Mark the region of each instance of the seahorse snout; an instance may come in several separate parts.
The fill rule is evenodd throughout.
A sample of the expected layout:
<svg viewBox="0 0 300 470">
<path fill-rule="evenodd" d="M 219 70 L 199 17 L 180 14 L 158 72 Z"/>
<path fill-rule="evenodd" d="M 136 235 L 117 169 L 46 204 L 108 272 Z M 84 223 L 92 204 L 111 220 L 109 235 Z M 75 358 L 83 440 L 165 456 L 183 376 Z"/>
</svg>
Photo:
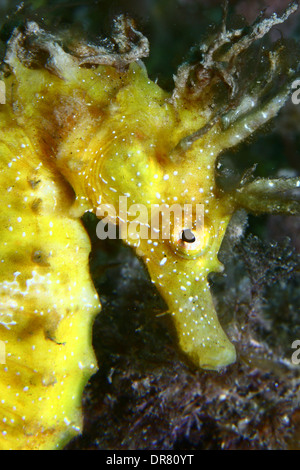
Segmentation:
<svg viewBox="0 0 300 470">
<path fill-rule="evenodd" d="M 219 370 L 235 362 L 236 360 L 236 351 L 234 346 L 229 340 L 222 328 L 219 322 L 210 297 L 209 291 L 206 300 L 206 304 L 211 303 L 210 308 L 198 308 L 189 311 L 182 308 L 173 311 L 173 315 L 180 345 L 182 349 L 199 368 L 210 370 Z"/>
</svg>

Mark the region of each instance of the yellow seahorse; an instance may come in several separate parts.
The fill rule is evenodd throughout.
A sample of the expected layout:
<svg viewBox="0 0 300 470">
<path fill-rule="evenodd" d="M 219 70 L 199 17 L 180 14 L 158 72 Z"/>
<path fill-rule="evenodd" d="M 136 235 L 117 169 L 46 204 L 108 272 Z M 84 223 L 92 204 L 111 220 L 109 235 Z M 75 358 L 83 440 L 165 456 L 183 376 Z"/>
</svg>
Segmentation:
<svg viewBox="0 0 300 470">
<path fill-rule="evenodd" d="M 0 339 L 6 346 L 6 364 L 0 365 L 0 447 L 4 449 L 44 449 L 60 447 L 81 429 L 80 401 L 83 387 L 97 367 L 91 345 L 92 320 L 101 307 L 88 270 L 89 241 L 79 219 L 86 210 L 96 212 L 100 204 L 110 204 L 117 209 L 113 223 L 118 224 L 124 215 L 118 212 L 120 196 L 127 198 L 128 208 L 135 204 L 170 211 L 173 205 L 202 204 L 204 211 L 204 225 L 194 218 L 191 226 L 182 227 L 177 219 L 169 219 L 170 238 L 162 239 L 160 227 L 155 238 L 125 239 L 145 262 L 152 280 L 166 301 L 175 323 L 181 347 L 199 367 L 217 370 L 236 361 L 235 349 L 220 326 L 214 307 L 207 279 L 208 273 L 223 269 L 217 256 L 227 226 L 234 211 L 240 206 L 256 212 L 266 211 L 295 213 L 300 211 L 296 200 L 281 201 L 279 192 L 299 186 L 299 179 L 277 180 L 245 179 L 236 190 L 226 193 L 216 186 L 215 167 L 217 158 L 223 150 L 236 145 L 277 114 L 289 96 L 296 71 L 283 65 L 284 48 L 279 44 L 265 55 L 269 75 L 264 84 L 257 81 L 242 94 L 236 79 L 241 54 L 274 25 L 285 20 L 297 7 L 293 3 L 282 17 L 275 16 L 255 24 L 250 31 L 221 31 L 220 35 L 202 46 L 203 58 L 201 63 L 183 65 L 178 71 L 173 94 L 167 93 L 148 78 L 146 70 L 140 59 L 148 54 L 148 42 L 124 16 L 116 20 L 115 51 L 99 46 L 84 44 L 69 44 L 66 52 L 61 39 L 46 32 L 33 22 L 28 22 L 24 29 L 16 29 L 9 42 L 3 70 L 6 98 L 0 109 L 1 254 L 0 259 Z M 283 72 L 287 75 L 281 88 L 262 100 L 272 76 Z M 132 219 L 136 214 L 128 212 L 127 217 Z"/>
</svg>

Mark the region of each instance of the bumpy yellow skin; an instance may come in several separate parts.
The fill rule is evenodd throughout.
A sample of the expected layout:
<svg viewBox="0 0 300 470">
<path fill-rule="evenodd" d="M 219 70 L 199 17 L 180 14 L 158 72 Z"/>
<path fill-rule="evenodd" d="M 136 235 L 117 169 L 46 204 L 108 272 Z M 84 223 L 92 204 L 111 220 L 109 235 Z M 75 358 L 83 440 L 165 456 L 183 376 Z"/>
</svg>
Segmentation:
<svg viewBox="0 0 300 470">
<path fill-rule="evenodd" d="M 236 208 L 233 198 L 218 189 L 215 180 L 215 161 L 221 152 L 243 140 L 278 112 L 289 94 L 287 88 L 258 108 L 247 95 L 236 112 L 234 125 L 223 126 L 220 119 L 213 119 L 214 99 L 214 83 L 195 99 L 177 86 L 172 96 L 149 79 L 143 65 L 139 61 L 123 66 L 103 65 L 80 67 L 77 57 L 67 53 L 50 36 L 47 46 L 41 33 L 41 44 L 50 53 L 47 67 L 31 67 L 25 62 L 20 39 L 15 33 L 5 60 L 10 70 L 5 79 L 6 104 L 0 104 L 0 185 L 1 189 L 0 322 L 0 340 L 6 344 L 6 364 L 0 365 L 0 447 L 4 449 L 42 449 L 60 447 L 81 429 L 80 399 L 83 387 L 97 367 L 91 345 L 91 329 L 94 316 L 101 308 L 89 274 L 88 263 L 90 243 L 79 219 L 86 210 L 97 212 L 99 204 L 111 204 L 116 208 L 115 224 L 120 223 L 119 196 L 128 197 L 127 206 L 142 204 L 150 209 L 152 205 L 204 204 L 204 229 L 191 244 L 180 238 L 181 233 L 174 220 L 170 220 L 170 239 L 136 239 L 125 239 L 145 262 L 151 278 L 164 298 L 174 319 L 181 348 L 199 367 L 217 370 L 234 362 L 236 357 L 235 349 L 220 326 L 209 290 L 207 275 L 222 268 L 217 256 L 229 219 Z M 212 124 L 194 139 L 185 140 L 212 120 Z M 245 102 L 250 111 L 244 119 Z M 34 32 L 37 27 L 31 24 L 29 29 Z M 135 214 L 128 214 L 128 220 L 135 218 Z"/>
<path fill-rule="evenodd" d="M 44 119 L 44 112 L 37 113 L 39 99 L 37 95 L 40 81 L 46 85 L 47 73 L 21 72 L 23 82 L 13 75 L 6 82 L 6 104 L 0 105 L 0 168 L 1 208 L 0 303 L 0 340 L 5 342 L 6 364 L 0 364 L 0 449 L 52 449 L 62 445 L 81 430 L 81 397 L 83 388 L 90 376 L 97 368 L 91 344 L 91 329 L 94 316 L 100 308 L 97 294 L 90 278 L 88 264 L 90 242 L 79 220 L 69 214 L 75 197 L 73 191 L 55 167 L 52 154 L 52 131 Z M 32 88 L 24 85 L 28 79 Z"/>
</svg>

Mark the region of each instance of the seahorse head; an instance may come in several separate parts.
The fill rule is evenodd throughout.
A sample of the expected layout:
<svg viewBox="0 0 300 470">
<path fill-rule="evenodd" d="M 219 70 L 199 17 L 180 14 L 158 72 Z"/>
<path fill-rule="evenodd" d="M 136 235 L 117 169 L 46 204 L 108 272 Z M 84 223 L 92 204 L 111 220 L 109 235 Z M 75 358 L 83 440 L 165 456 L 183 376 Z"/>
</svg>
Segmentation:
<svg viewBox="0 0 300 470">
<path fill-rule="evenodd" d="M 152 281 L 157 287 L 166 302 L 175 322 L 181 347 L 202 368 L 218 369 L 235 361 L 235 350 L 223 331 L 217 319 L 210 292 L 207 277 L 210 272 L 223 270 L 217 256 L 228 223 L 234 208 L 230 198 L 218 189 L 215 180 L 215 163 L 220 151 L 220 141 L 221 123 L 217 124 L 201 139 L 189 144 L 186 139 L 205 123 L 206 109 L 201 113 L 193 105 L 188 112 L 184 102 L 179 100 L 175 107 L 169 95 L 148 79 L 145 69 L 134 64 L 128 72 L 130 77 L 111 102 L 109 108 L 109 119 L 102 121 L 98 131 L 93 136 L 85 152 L 87 162 L 82 173 L 83 180 L 87 179 L 85 196 L 97 208 L 97 216 L 107 217 L 113 223 L 119 225 L 121 235 L 125 242 L 133 247 L 146 264 Z"/>
<path fill-rule="evenodd" d="M 98 132 L 94 133 L 86 150 L 84 177 L 90 184 L 83 195 L 96 206 L 107 205 L 114 207 L 111 222 L 119 224 L 124 241 L 134 247 L 147 266 L 151 279 L 165 300 L 175 323 L 180 345 L 193 361 L 202 368 L 219 369 L 235 361 L 235 350 L 220 326 L 209 290 L 208 273 L 223 270 L 217 256 L 228 224 L 233 213 L 240 206 L 259 212 L 280 210 L 282 205 L 274 195 L 273 203 L 261 196 L 275 184 L 257 179 L 253 182 L 245 180 L 234 192 L 225 193 L 216 185 L 215 170 L 217 160 L 224 150 L 238 145 L 276 115 L 289 96 L 292 81 L 295 77 L 295 70 L 283 68 L 284 48 L 277 44 L 262 60 L 266 79 L 244 84 L 243 80 L 247 67 L 239 62 L 241 52 L 245 52 L 254 40 L 262 36 L 275 24 L 281 22 L 297 8 L 294 4 L 284 16 L 264 20 L 249 32 L 243 31 L 236 32 L 237 41 L 226 48 L 222 47 L 231 42 L 232 33 L 224 29 L 220 36 L 202 47 L 204 59 L 195 65 L 185 64 L 178 71 L 172 96 L 148 78 L 145 68 L 138 63 L 132 63 L 119 81 L 118 91 L 111 98 Z M 281 88 L 272 93 L 269 84 L 275 69 L 279 77 L 284 70 L 285 79 Z M 291 180 L 290 187 L 298 183 Z M 112 71 L 110 76 L 115 77 L 116 72 Z M 105 216 L 101 210 L 98 215 Z M 120 197 L 124 203 L 120 205 Z"/>
<path fill-rule="evenodd" d="M 236 351 L 219 324 L 209 289 L 208 273 L 223 270 L 217 256 L 227 226 L 234 211 L 242 205 L 258 212 L 271 209 L 266 202 L 259 208 L 260 195 L 264 192 L 266 183 L 255 180 L 261 186 L 253 200 L 249 184 L 237 189 L 234 194 L 223 192 L 216 183 L 215 171 L 218 158 L 223 151 L 240 143 L 277 113 L 289 96 L 291 79 L 273 96 L 261 102 L 256 88 L 236 101 L 214 80 L 202 90 L 192 93 L 184 79 L 186 70 L 179 71 L 174 93 L 170 95 L 148 78 L 145 68 L 138 63 L 132 63 L 125 72 L 120 73 L 113 67 L 99 67 L 98 73 L 112 78 L 106 93 L 111 93 L 109 101 L 102 110 L 97 123 L 86 125 L 91 116 L 83 119 L 84 143 L 76 141 L 78 153 L 67 150 L 77 137 L 71 136 L 59 149 L 58 164 L 75 190 L 78 201 L 86 201 L 101 218 L 106 216 L 105 208 L 109 208 L 109 220 L 120 227 L 122 239 L 135 249 L 146 265 L 152 280 L 165 300 L 176 325 L 180 346 L 199 367 L 211 369 L 219 369 L 235 361 Z M 185 212 L 191 213 L 186 226 Z M 273 210 L 278 204 L 274 198 Z M 136 238 L 130 236 L 130 231 L 134 232 Z M 122 234 L 125 226 L 127 235 Z"/>
</svg>

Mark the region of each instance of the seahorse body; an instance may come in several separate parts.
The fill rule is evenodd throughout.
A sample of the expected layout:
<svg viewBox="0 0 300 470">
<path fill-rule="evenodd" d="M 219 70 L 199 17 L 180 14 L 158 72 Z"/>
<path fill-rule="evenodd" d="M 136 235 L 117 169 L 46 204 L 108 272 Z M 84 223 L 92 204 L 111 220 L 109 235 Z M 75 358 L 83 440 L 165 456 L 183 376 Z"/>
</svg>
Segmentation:
<svg viewBox="0 0 300 470">
<path fill-rule="evenodd" d="M 34 23 L 29 23 L 25 32 L 16 30 L 9 44 L 6 60 L 10 70 L 5 79 L 7 103 L 0 108 L 1 208 L 1 288 L 0 338 L 6 341 L 7 364 L 2 367 L 0 385 L 0 444 L 2 448 L 51 448 L 61 445 L 80 429 L 80 399 L 83 386 L 96 367 L 91 347 L 91 327 L 94 316 L 100 307 L 88 270 L 89 241 L 78 219 L 87 210 L 96 212 L 99 204 L 111 204 L 117 211 L 111 222 L 118 224 L 125 217 L 132 221 L 141 207 L 170 210 L 172 205 L 200 204 L 204 205 L 204 225 L 188 227 L 194 238 L 187 241 L 177 218 L 169 220 L 170 237 L 163 240 L 161 226 L 154 238 L 125 239 L 145 262 L 152 280 L 157 286 L 173 315 L 181 347 L 199 367 L 217 370 L 235 361 L 235 349 L 220 326 L 213 304 L 207 279 L 208 273 L 223 269 L 217 256 L 226 228 L 233 213 L 247 198 L 245 186 L 233 193 L 226 193 L 218 188 L 215 178 L 215 163 L 222 151 L 241 142 L 277 113 L 289 96 L 291 81 L 259 105 L 261 89 L 253 89 L 232 108 L 228 107 L 228 96 L 220 85 L 220 70 L 214 75 L 213 63 L 197 70 L 200 88 L 195 90 L 187 83 L 191 69 L 187 66 L 180 69 L 173 94 L 167 93 L 148 78 L 145 68 L 124 46 L 125 32 L 119 42 L 126 52 L 110 57 L 108 52 L 87 46 L 67 53 L 55 37 L 48 35 Z M 46 62 L 38 67 L 35 61 L 36 50 L 48 55 Z M 119 196 L 127 198 L 128 211 L 125 215 L 119 211 Z M 228 50 L 219 62 L 235 63 Z M 201 86 L 210 73 L 213 79 L 202 90 Z M 239 55 L 246 42 L 242 35 Z M 126 25 L 130 37 L 137 33 Z M 141 39 L 144 56 L 146 42 Z M 258 187 L 249 186 L 257 195 Z"/>
<path fill-rule="evenodd" d="M 60 174 L 54 165 L 51 129 L 46 127 L 48 121 L 44 114 L 36 115 L 38 99 L 36 94 L 44 75 L 27 70 L 26 83 L 23 88 L 15 74 L 6 81 L 6 104 L 0 107 L 1 258 L 0 263 L 0 339 L 6 343 L 6 364 L 0 366 L 0 448 L 5 449 L 45 449 L 61 446 L 81 430 L 81 396 L 83 387 L 90 376 L 96 369 L 96 362 L 91 345 L 91 329 L 94 316 L 99 310 L 98 297 L 89 275 L 88 258 L 91 245 L 79 219 L 69 215 L 74 199 L 73 190 Z"/>
</svg>

